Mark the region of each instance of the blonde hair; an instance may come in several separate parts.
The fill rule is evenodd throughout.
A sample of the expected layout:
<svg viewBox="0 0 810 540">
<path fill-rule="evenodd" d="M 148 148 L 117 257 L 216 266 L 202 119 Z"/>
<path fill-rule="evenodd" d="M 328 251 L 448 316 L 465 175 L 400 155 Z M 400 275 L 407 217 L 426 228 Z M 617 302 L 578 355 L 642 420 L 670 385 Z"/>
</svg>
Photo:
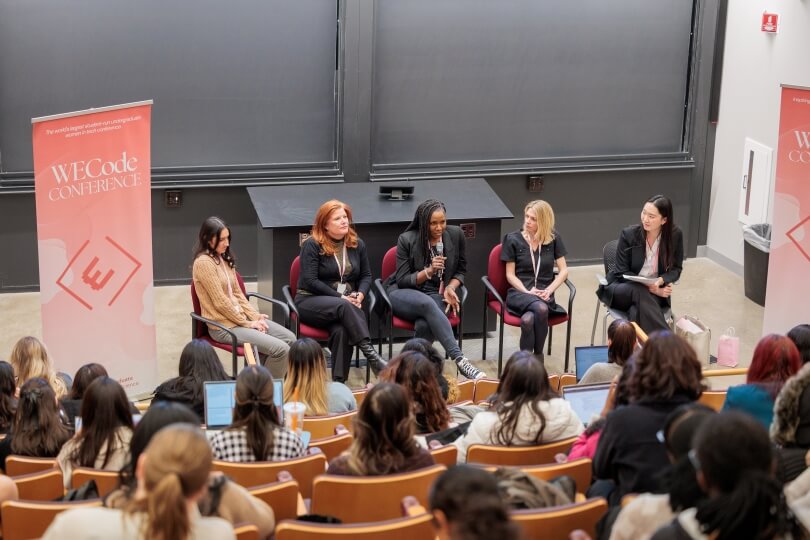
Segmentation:
<svg viewBox="0 0 810 540">
<path fill-rule="evenodd" d="M 528 203 L 524 210 L 524 214 L 531 211 L 535 215 L 537 222 L 537 232 L 534 239 L 542 245 L 550 243 L 555 238 L 554 233 L 555 219 L 553 210 L 550 204 L 543 200 L 535 200 Z"/>
<path fill-rule="evenodd" d="M 147 497 L 131 500 L 124 510 L 128 513 L 144 512 L 148 515 L 144 525 L 143 537 L 158 540 L 170 540 L 187 538 L 191 530 L 191 524 L 187 509 L 187 502 L 189 498 L 198 493 L 206 486 L 212 464 L 212 451 L 205 436 L 198 427 L 186 424 L 173 424 L 160 430 L 152 439 L 144 452 L 145 460 L 142 467 L 140 479 Z"/>
<path fill-rule="evenodd" d="M 19 387 L 26 381 L 33 378 L 42 378 L 48 381 L 58 399 L 63 398 L 68 392 L 66 384 L 57 374 L 49 357 L 45 345 L 35 337 L 27 336 L 18 340 L 11 352 L 9 362 L 12 366 L 17 377 L 17 383 Z"/>
<path fill-rule="evenodd" d="M 284 402 L 294 401 L 295 389 L 298 388 L 298 401 L 305 403 L 307 408 L 305 414 L 319 416 L 328 414 L 327 378 L 326 363 L 321 346 L 315 341 L 309 338 L 302 338 L 292 344 L 288 353 L 288 372 L 284 384 Z"/>
</svg>

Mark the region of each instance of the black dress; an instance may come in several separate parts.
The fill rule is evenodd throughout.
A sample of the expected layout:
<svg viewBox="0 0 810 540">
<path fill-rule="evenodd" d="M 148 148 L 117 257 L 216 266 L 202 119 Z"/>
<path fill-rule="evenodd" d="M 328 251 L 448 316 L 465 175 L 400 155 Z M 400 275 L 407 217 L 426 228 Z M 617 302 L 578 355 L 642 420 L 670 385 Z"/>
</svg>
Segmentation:
<svg viewBox="0 0 810 540">
<path fill-rule="evenodd" d="M 551 242 L 542 245 L 534 253 L 535 262 L 539 261 L 539 268 L 536 281 L 529 244 L 523 236 L 522 231 L 516 231 L 505 235 L 502 245 L 501 261 L 515 263 L 515 275 L 529 291 L 533 287 L 544 289 L 554 281 L 554 265 L 556 260 L 566 255 L 567 251 L 560 235 L 554 230 L 554 238 Z M 544 301 L 535 295 L 519 291 L 511 286 L 507 292 L 506 304 L 508 311 L 514 315 L 519 316 L 526 312 L 530 305 L 536 301 Z M 564 313 L 563 309 L 557 305 L 553 293 L 547 302 L 550 313 Z"/>
</svg>

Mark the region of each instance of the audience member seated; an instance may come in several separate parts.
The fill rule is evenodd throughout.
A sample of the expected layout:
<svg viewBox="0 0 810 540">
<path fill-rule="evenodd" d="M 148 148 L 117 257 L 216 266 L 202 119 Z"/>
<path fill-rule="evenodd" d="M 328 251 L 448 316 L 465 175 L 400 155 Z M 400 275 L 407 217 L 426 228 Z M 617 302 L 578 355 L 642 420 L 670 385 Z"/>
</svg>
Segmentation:
<svg viewBox="0 0 810 540">
<path fill-rule="evenodd" d="M 496 538 L 500 540 L 518 540 L 521 536 L 519 527 L 510 520 L 509 514 L 499 492 L 497 483 L 493 475 L 481 469 L 464 465 L 459 465 L 445 471 L 436 481 L 432 487 L 429 497 L 429 508 L 434 517 L 438 540 L 487 540 Z"/>
<path fill-rule="evenodd" d="M 677 407 L 667 418 L 662 433 L 667 454 L 671 465 L 661 473 L 661 483 L 665 493 L 658 494 L 646 493 L 640 494 L 621 510 L 616 519 L 610 532 L 610 540 L 630 540 L 647 539 L 659 528 L 669 523 L 679 512 L 695 506 L 704 496 L 696 477 L 696 472 L 688 456 L 695 433 L 706 420 L 717 413 L 712 409 L 696 402 Z"/>
<path fill-rule="evenodd" d="M 0 361 L 0 434 L 7 434 L 11 429 L 16 411 L 18 402 L 17 398 L 15 397 L 16 391 L 15 377 L 13 367 L 8 363 L 4 361 Z"/>
<path fill-rule="evenodd" d="M 302 338 L 292 343 L 288 356 L 288 372 L 284 382 L 284 402 L 294 401 L 297 395 L 297 400 L 304 403 L 307 407 L 305 415 L 310 416 L 319 416 L 349 412 L 357 409 L 356 399 L 350 389 L 343 383 L 328 380 L 326 362 L 322 347 L 314 340 L 310 338 Z"/>
<path fill-rule="evenodd" d="M 0 443 L 0 466 L 4 471 L 6 458 L 12 454 L 32 457 L 53 458 L 57 456 L 63 445 L 71 437 L 71 432 L 62 422 L 54 391 L 46 379 L 34 378 L 25 382 L 20 389 L 19 402 L 11 432 Z"/>
<path fill-rule="evenodd" d="M 374 476 L 406 472 L 434 465 L 434 459 L 429 452 L 418 445 L 415 439 L 415 424 L 407 393 L 399 385 L 382 382 L 373 387 L 362 402 L 354 424 L 354 439 L 350 448 L 347 452 L 331 461 L 327 473 L 343 475 Z"/>
<path fill-rule="evenodd" d="M 633 358 L 634 365 L 628 384 L 630 404 L 612 411 L 600 436 L 594 460 L 594 475 L 598 480 L 588 493 L 592 496 L 606 496 L 612 505 L 618 504 L 623 496 L 629 493 L 656 492 L 659 488 L 655 474 L 669 464 L 664 446 L 657 438 L 657 432 L 663 428 L 667 416 L 679 406 L 697 400 L 703 390 L 701 367 L 693 347 L 681 338 L 668 331 L 652 333 L 644 346 Z"/>
<path fill-rule="evenodd" d="M 444 359 L 432 344 L 424 338 L 412 338 L 403 345 L 401 353 L 412 351 L 420 353 L 431 362 L 436 370 L 437 381 L 439 385 L 442 397 L 446 403 L 454 403 L 457 399 L 459 393 L 457 380 L 453 378 L 449 379 L 446 378 L 443 371 L 444 363 Z"/>
<path fill-rule="evenodd" d="M 66 488 L 70 488 L 72 471 L 76 467 L 88 467 L 104 470 L 118 471 L 129 461 L 129 450 L 133 427 L 133 421 L 129 403 L 125 392 L 118 382 L 108 377 L 98 377 L 90 384 L 85 392 L 81 410 L 82 423 L 81 428 L 74 437 L 65 443 L 57 457 L 58 464 L 62 470 Z"/>
<path fill-rule="evenodd" d="M 774 333 L 761 338 L 754 351 L 753 357 L 747 373 L 746 384 L 729 387 L 722 410 L 738 410 L 750 414 L 759 420 L 768 429 L 773 419 L 774 402 L 786 381 L 799 371 L 801 364 L 798 350 L 789 338 Z"/>
<path fill-rule="evenodd" d="M 305 456 L 305 447 L 298 435 L 283 427 L 273 398 L 274 392 L 272 374 L 262 366 L 255 365 L 244 368 L 237 377 L 235 395 L 235 404 L 232 424 L 227 428 L 215 434 L 211 440 L 214 459 L 233 462 L 278 461 Z"/>
<path fill-rule="evenodd" d="M 610 382 L 616 377 L 621 375 L 623 367 L 634 351 L 636 346 L 636 334 L 635 329 L 629 321 L 623 320 L 614 320 L 609 326 L 607 331 L 608 351 L 608 363 L 599 362 L 592 365 L 580 379 L 579 384 L 593 384 Z"/>
<path fill-rule="evenodd" d="M 181 354 L 179 364 L 179 376 L 164 382 L 156 388 L 153 403 L 160 401 L 168 401 L 181 403 L 188 406 L 197 414 L 201 423 L 204 419 L 204 381 L 222 381 L 231 380 L 231 377 L 227 375 L 216 353 L 210 344 L 202 340 L 194 339 L 185 346 Z"/>
<path fill-rule="evenodd" d="M 134 496 L 122 510 L 94 506 L 74 509 L 59 514 L 44 535 L 43 539 L 87 539 L 106 538 L 137 539 L 145 538 L 164 539 L 194 539 L 235 538 L 232 525 L 221 518 L 202 517 L 197 509 L 196 502 L 205 495 L 212 462 L 212 455 L 205 436 L 199 428 L 187 425 L 173 425 L 162 430 L 153 437 L 146 450 L 140 457 L 136 468 L 137 488 Z"/>
<path fill-rule="evenodd" d="M 200 302 L 202 316 L 225 326 L 235 335 L 239 344 L 250 343 L 257 346 L 262 360 L 277 378 L 282 378 L 286 372 L 289 344 L 295 340 L 295 333 L 270 319 L 268 315 L 258 312 L 246 298 L 239 285 L 236 275 L 236 260 L 230 248 L 231 232 L 227 225 L 219 218 L 213 216 L 206 219 L 201 226 L 195 248 L 192 272 L 196 292 Z M 232 343 L 230 334 L 210 324 L 208 333 L 216 341 L 226 344 Z"/>
<path fill-rule="evenodd" d="M 799 324 L 791 329 L 787 334 L 787 337 L 793 341 L 800 353 L 802 365 L 810 363 L 810 324 Z"/>
<path fill-rule="evenodd" d="M 770 435 L 772 440 L 777 446 L 778 477 L 786 482 L 794 479 L 806 469 L 805 455 L 810 448 L 810 390 L 810 365 L 804 364 L 797 373 L 786 381 L 776 398 L 773 410 L 773 419 L 770 425 Z"/>
<path fill-rule="evenodd" d="M 254 497 L 243 487 L 231 481 L 220 472 L 212 471 L 209 475 L 207 493 L 197 502 L 200 513 L 205 516 L 221 517 L 233 525 L 247 523 L 255 524 L 259 530 L 260 538 L 268 538 L 274 532 L 275 522 L 273 510 L 264 502 Z M 121 487 L 104 499 L 105 506 L 116 508 L 124 508 L 137 491 L 136 469 L 138 460 L 150 442 L 153 436 L 167 426 L 174 424 L 198 425 L 196 414 L 183 404 L 169 402 L 158 402 L 146 412 L 134 431 L 130 448 L 130 461 L 121 469 Z"/>
<path fill-rule="evenodd" d="M 30 379 L 35 378 L 42 378 L 49 382 L 58 400 L 67 395 L 67 387 L 63 379 L 57 374 L 44 344 L 36 338 L 31 336 L 26 336 L 17 341 L 11 353 L 9 361 L 13 367 L 17 380 L 17 388 Z"/>
<path fill-rule="evenodd" d="M 509 312 L 521 319 L 519 349 L 535 353 L 542 360 L 544 344 L 549 330 L 548 321 L 550 314 L 565 314 L 564 310 L 555 301 L 554 292 L 567 280 L 568 272 L 565 256 L 567 251 L 560 235 L 556 230 L 554 213 L 550 204 L 542 200 L 533 200 L 524 207 L 524 221 L 522 230 L 506 234 L 502 244 L 501 259 L 505 264 L 505 275 L 510 287 L 507 292 L 506 305 Z"/>
<path fill-rule="evenodd" d="M 747 538 L 790 539 L 807 538 L 807 532 L 797 520 L 785 501 L 781 485 L 773 476 L 774 461 L 771 444 L 766 429 L 751 416 L 735 412 L 724 412 L 707 418 L 695 435 L 689 457 L 697 474 L 697 481 L 706 496 L 694 507 L 680 512 L 672 523 L 658 530 L 653 536 L 654 540 L 682 539 L 686 538 L 726 540 Z"/>
<path fill-rule="evenodd" d="M 412 221 L 398 239 L 396 251 L 396 271 L 386 281 L 387 292 L 390 298 L 394 315 L 414 323 L 415 335 L 431 342 L 438 339 L 448 356 L 453 359 L 461 373 L 468 379 L 484 378 L 485 373 L 472 365 L 460 349 L 446 314 L 449 310 L 458 314 L 461 308 L 457 289 L 463 285 L 466 271 L 465 242 L 463 233 L 458 226 L 448 226 L 445 206 L 441 201 L 429 199 L 419 205 Z"/>
<path fill-rule="evenodd" d="M 466 434 L 455 442 L 459 449 L 458 462 L 465 463 L 468 446 L 475 444 L 484 444 L 510 446 L 537 445 L 577 436 L 584 430 L 582 423 L 567 401 L 560 398 L 551 390 L 544 365 L 537 357 L 526 351 L 518 351 L 510 357 L 498 386 L 497 395 L 490 410 L 479 413 L 473 419 Z"/>
<path fill-rule="evenodd" d="M 414 351 L 410 351 L 401 354 L 392 359 L 385 370 L 380 375 L 380 380 L 401 385 L 405 390 L 412 405 L 416 423 L 416 431 L 420 434 L 440 432 L 450 426 L 450 417 L 446 403 L 442 398 L 436 377 L 434 365 L 421 354 Z"/>
<path fill-rule="evenodd" d="M 75 417 L 81 415 L 82 400 L 86 390 L 95 379 L 108 376 L 106 369 L 101 364 L 95 363 L 90 363 L 82 366 L 77 370 L 69 393 L 59 401 L 67 417 L 70 426 L 75 426 Z"/>
<path fill-rule="evenodd" d="M 372 279 L 365 243 L 358 236 L 354 228 L 351 207 L 337 200 L 331 200 L 322 204 L 316 214 L 310 236 L 301 246 L 300 261 L 300 270 L 295 301 L 302 322 L 315 327 L 329 329 L 328 345 L 332 355 L 332 378 L 338 382 L 345 382 L 348 378 L 352 355 L 356 345 L 368 361 L 371 370 L 376 376 L 386 363 L 371 344 L 366 311 L 369 303 L 365 302 Z"/>
</svg>

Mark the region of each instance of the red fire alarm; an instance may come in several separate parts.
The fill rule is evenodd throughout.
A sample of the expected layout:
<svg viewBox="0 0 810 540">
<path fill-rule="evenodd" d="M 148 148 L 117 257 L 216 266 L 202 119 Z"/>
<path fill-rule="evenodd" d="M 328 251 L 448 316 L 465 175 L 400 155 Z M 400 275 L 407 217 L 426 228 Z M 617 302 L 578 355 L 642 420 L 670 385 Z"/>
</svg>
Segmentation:
<svg viewBox="0 0 810 540">
<path fill-rule="evenodd" d="M 779 15 L 775 13 L 771 13 L 765 12 L 762 17 L 761 31 L 767 33 L 778 33 L 778 29 Z"/>
</svg>

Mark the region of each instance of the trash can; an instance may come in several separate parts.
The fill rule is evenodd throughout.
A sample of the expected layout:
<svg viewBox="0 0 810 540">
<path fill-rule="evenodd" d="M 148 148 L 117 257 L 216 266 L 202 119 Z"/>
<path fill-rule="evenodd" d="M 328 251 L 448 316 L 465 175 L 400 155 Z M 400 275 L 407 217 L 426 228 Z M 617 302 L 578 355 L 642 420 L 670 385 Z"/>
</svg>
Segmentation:
<svg viewBox="0 0 810 540">
<path fill-rule="evenodd" d="M 743 226 L 744 246 L 744 281 L 745 297 L 764 307 L 766 292 L 771 234 L 771 224 L 755 224 L 748 226 Z"/>
</svg>

